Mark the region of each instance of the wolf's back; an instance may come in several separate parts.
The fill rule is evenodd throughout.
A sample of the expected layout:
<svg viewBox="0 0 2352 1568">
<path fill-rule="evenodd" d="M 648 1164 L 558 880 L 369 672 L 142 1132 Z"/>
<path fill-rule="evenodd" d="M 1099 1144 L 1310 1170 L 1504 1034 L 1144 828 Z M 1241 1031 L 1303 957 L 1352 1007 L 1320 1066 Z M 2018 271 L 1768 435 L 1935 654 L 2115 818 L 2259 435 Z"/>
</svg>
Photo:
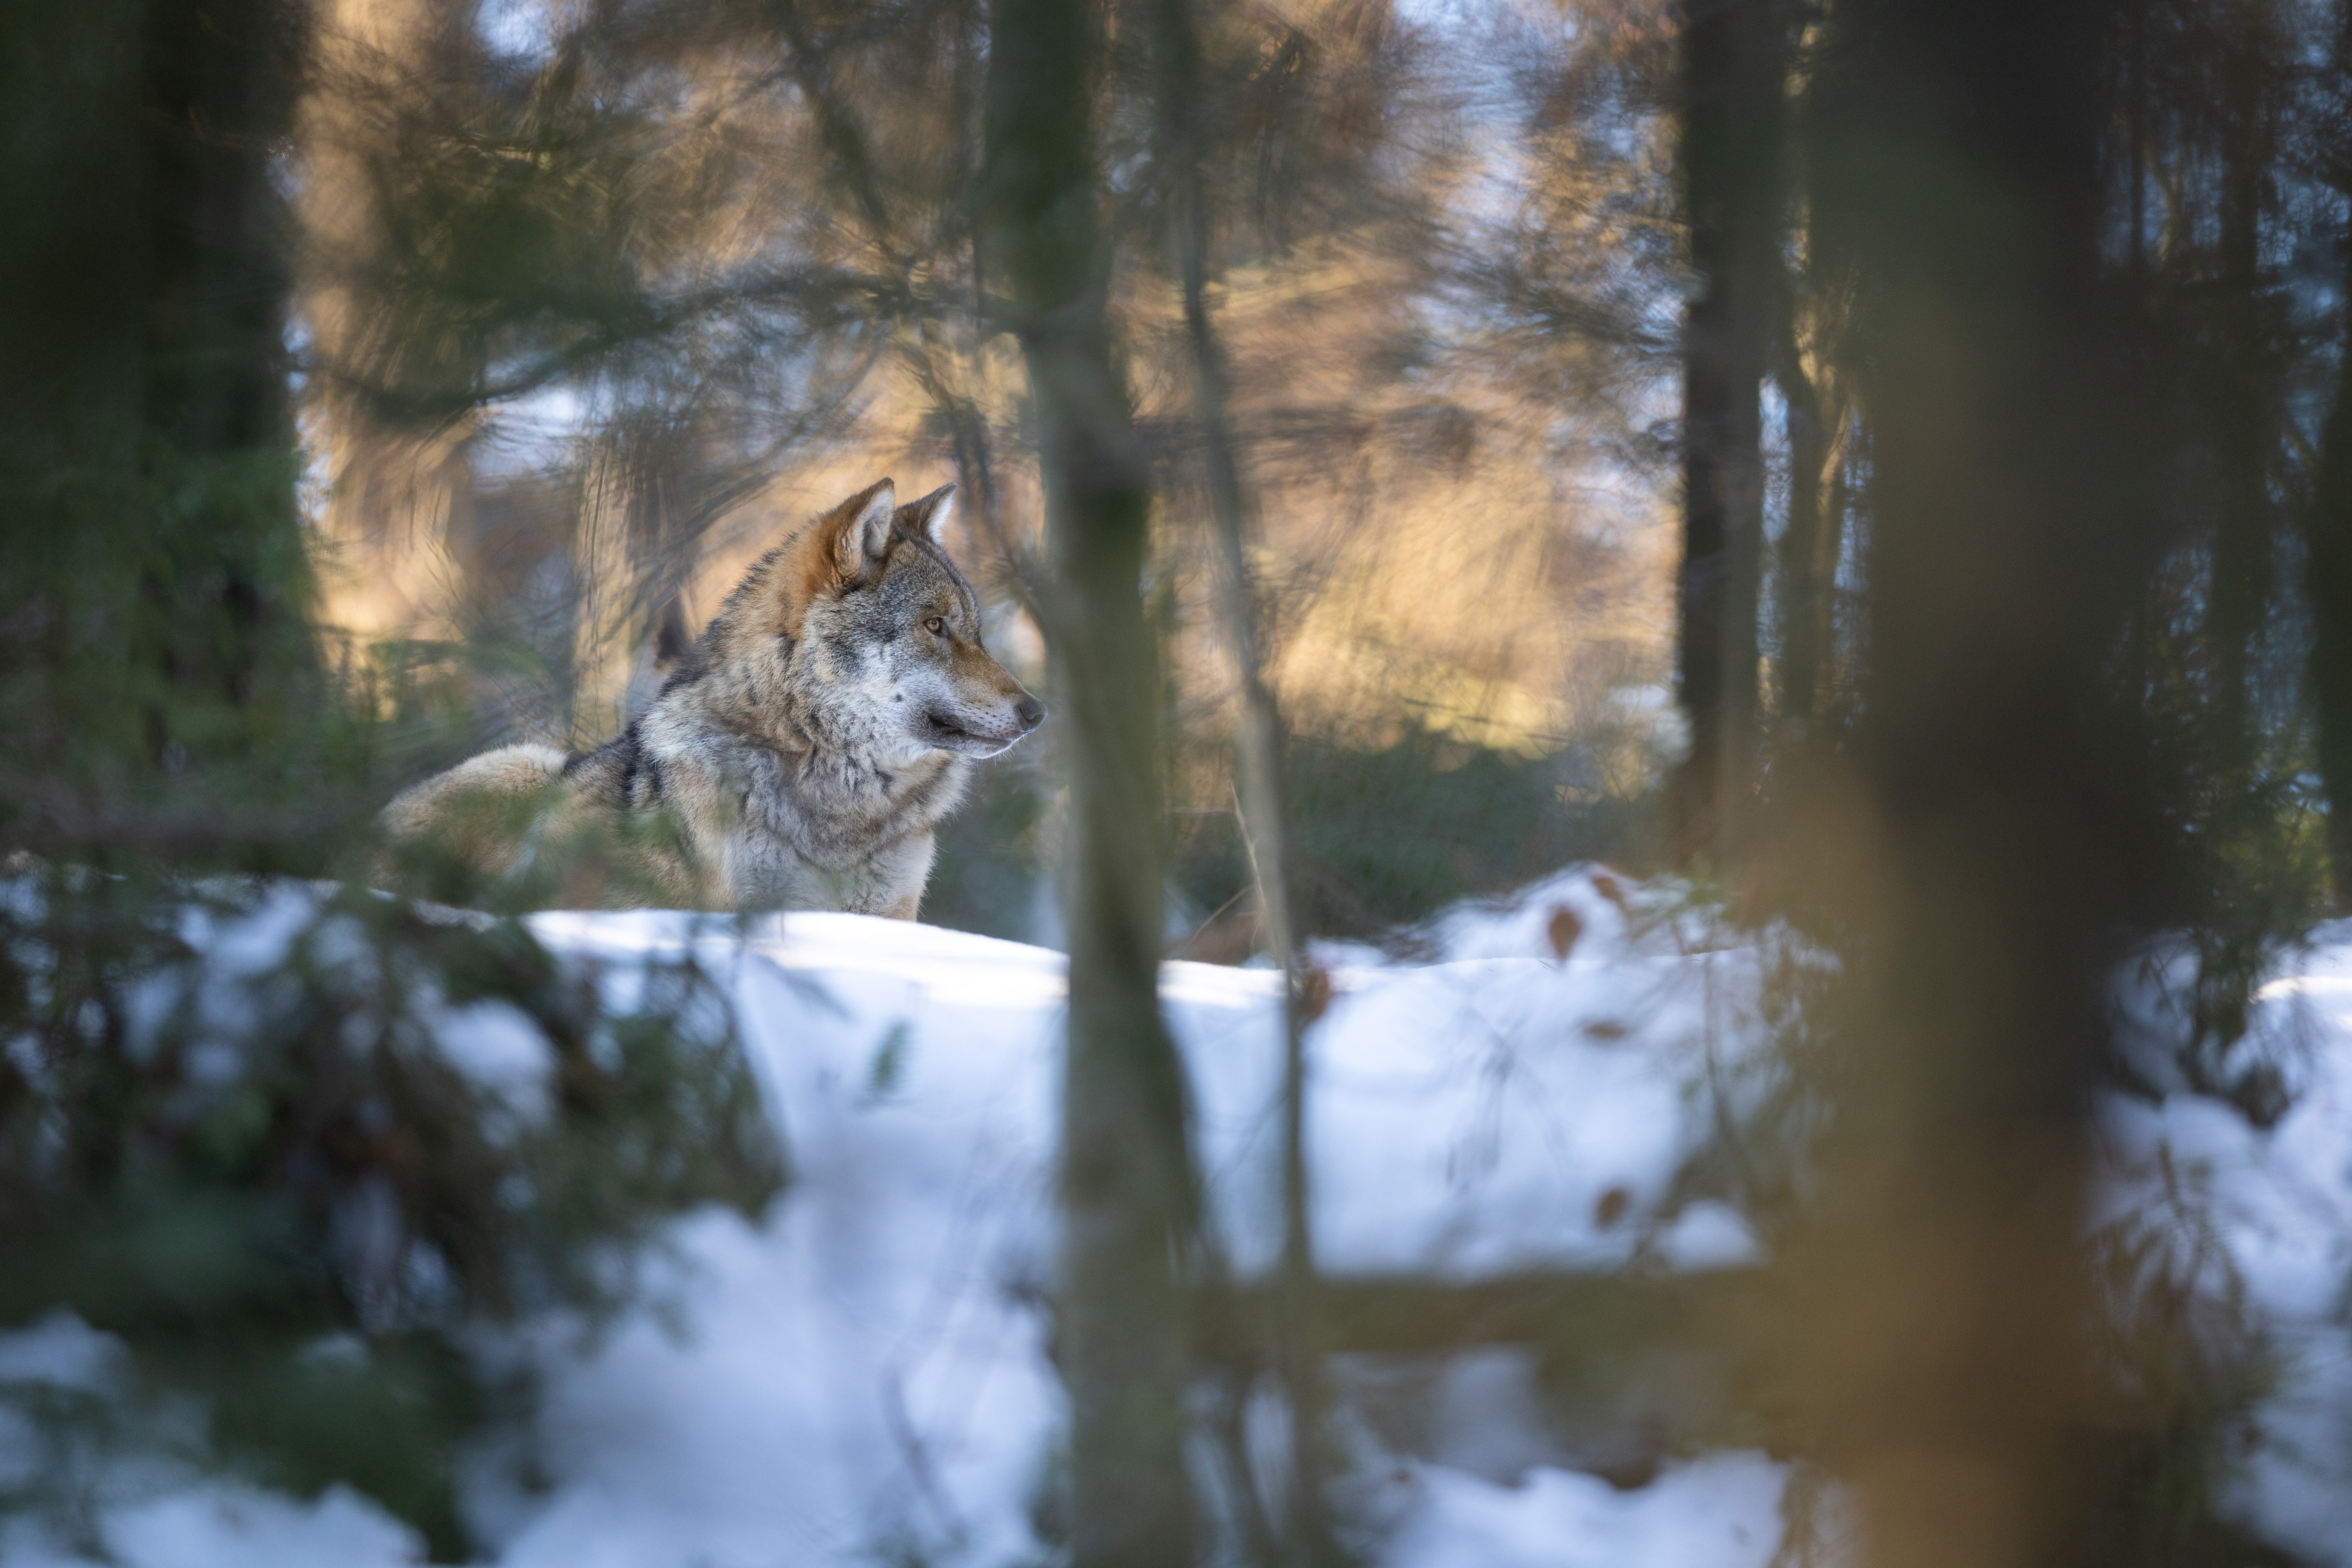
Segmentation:
<svg viewBox="0 0 2352 1568">
<path fill-rule="evenodd" d="M 394 798 L 382 814 L 382 825 L 394 841 L 431 842 L 438 850 L 488 878 L 501 878 L 513 871 L 528 839 L 527 824 L 544 805 L 551 786 L 562 777 L 566 756 L 546 745 L 519 744 L 485 752 L 416 784 Z"/>
</svg>

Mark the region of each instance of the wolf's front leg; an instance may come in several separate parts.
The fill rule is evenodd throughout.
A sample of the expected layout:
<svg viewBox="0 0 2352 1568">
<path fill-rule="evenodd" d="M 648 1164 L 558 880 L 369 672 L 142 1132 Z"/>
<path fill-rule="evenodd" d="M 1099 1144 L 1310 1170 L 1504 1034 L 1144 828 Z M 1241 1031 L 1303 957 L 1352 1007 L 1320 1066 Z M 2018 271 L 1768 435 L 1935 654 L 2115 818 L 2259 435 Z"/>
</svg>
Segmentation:
<svg viewBox="0 0 2352 1568">
<path fill-rule="evenodd" d="M 861 901 L 863 908 L 893 919 L 915 920 L 935 857 L 936 845 L 933 835 L 927 831 L 907 836 L 874 857 L 863 870 L 868 886 Z"/>
</svg>

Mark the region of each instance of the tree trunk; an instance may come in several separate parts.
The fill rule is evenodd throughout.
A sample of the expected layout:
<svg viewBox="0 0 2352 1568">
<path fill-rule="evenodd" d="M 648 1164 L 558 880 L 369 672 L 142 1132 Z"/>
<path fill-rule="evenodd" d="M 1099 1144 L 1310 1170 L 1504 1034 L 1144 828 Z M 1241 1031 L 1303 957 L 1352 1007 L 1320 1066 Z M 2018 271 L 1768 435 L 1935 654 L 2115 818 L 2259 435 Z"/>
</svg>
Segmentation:
<svg viewBox="0 0 2352 1568">
<path fill-rule="evenodd" d="M 2272 553 L 2264 453 L 2268 389 L 2261 318 L 2259 253 L 2262 189 L 2272 162 L 2264 88 L 2268 70 L 2263 21 L 2258 5 L 2235 18 L 2223 119 L 2227 152 L 2221 228 L 2220 375 L 2213 389 L 2221 496 L 2206 632 L 2214 657 L 2214 719 L 2227 795 L 2241 797 L 2259 746 L 2252 727 L 2252 659 L 2272 592 Z"/>
<path fill-rule="evenodd" d="M 1156 1005 L 1160 949 L 1162 820 L 1154 649 L 1139 593 L 1147 542 L 1149 475 L 1104 313 L 1108 254 L 1098 229 L 1096 145 L 1089 110 L 1104 51 L 1098 9 L 1085 0 L 995 0 L 987 113 L 990 266 L 1008 280 L 1034 398 L 1055 582 L 1048 618 L 1070 778 L 1066 901 L 1069 939 L 1069 1014 L 1063 1128 L 1060 1362 L 1072 1400 L 1070 1446 L 1073 1563 L 1084 1568 L 1189 1564 L 1193 1530 L 1181 1443 L 1189 1342 L 1181 1276 L 1193 1215 L 1180 1068 Z"/>
<path fill-rule="evenodd" d="M 1832 883 L 1848 952 L 1835 1022 L 1844 1054 L 1837 1127 L 1824 1153 L 1822 1213 L 1786 1256 L 1801 1284 L 1788 1320 L 1801 1359 L 1792 1384 L 1816 1400 L 1832 1462 L 1860 1488 L 1863 1534 L 1876 1563 L 1994 1568 L 2068 1560 L 2084 1539 L 2093 1359 L 2082 1236 L 2088 1089 L 2105 1046 L 2104 988 L 2142 872 L 2136 833 L 2149 819 L 2133 752 L 2100 666 L 2147 563 L 2118 521 L 2117 432 L 2101 426 L 2121 404 L 2099 306 L 2098 50 L 2109 19 L 2101 0 L 1852 0 L 1825 47 L 1811 151 L 1817 234 L 1864 279 L 1868 362 L 1860 401 L 1872 420 L 1869 665 L 1851 777 L 1818 807 L 1814 859 Z"/>
<path fill-rule="evenodd" d="M 1675 789 L 1678 845 L 1685 854 L 1726 854 L 1754 778 L 1758 732 L 1758 612 L 1762 540 L 1759 386 L 1767 367 L 1774 279 L 1780 106 L 1778 8 L 1744 0 L 1694 0 L 1684 35 L 1681 172 L 1696 292 L 1686 310 L 1684 349 L 1685 557 L 1678 586 L 1681 699 L 1689 719 L 1693 744 Z"/>
<path fill-rule="evenodd" d="M 1832 421 L 1843 422 L 1843 411 L 1824 384 L 1817 385 L 1805 373 L 1794 329 L 1793 304 L 1783 290 L 1776 375 L 1787 408 L 1790 471 L 1786 522 L 1779 547 L 1778 755 L 1789 759 L 1812 742 L 1822 709 L 1821 686 L 1829 633 L 1828 601 L 1832 591 L 1837 553 L 1832 541 L 1836 488 L 1831 481 L 1830 466 L 1842 458 Z"/>
<path fill-rule="evenodd" d="M 2305 516 L 2307 594 L 2314 621 L 2308 664 L 2318 764 L 2328 805 L 2326 825 L 2336 907 L 2352 911 L 2352 352 L 2339 353 L 2337 386 L 2323 437 L 2314 494 Z"/>
<path fill-rule="evenodd" d="M 1211 218 L 1202 162 L 1204 143 L 1201 47 L 1191 0 L 1160 0 L 1154 10 L 1154 45 L 1159 80 L 1162 156 L 1176 212 L 1184 316 L 1196 381 L 1196 414 L 1218 555 L 1218 604 L 1241 697 L 1236 751 L 1237 796 L 1264 918 L 1267 950 L 1285 974 L 1282 1158 L 1285 1225 L 1277 1357 L 1288 1397 L 1291 1441 L 1286 1559 L 1298 1564 L 1335 1562 L 1339 1558 L 1325 1510 L 1324 1394 L 1320 1349 L 1311 1313 L 1313 1268 L 1304 1144 L 1305 1033 L 1312 1008 L 1295 913 L 1281 776 L 1283 721 L 1264 672 L 1265 629 L 1247 567 L 1246 541 L 1252 512 L 1230 415 L 1231 374 L 1206 304 Z"/>
<path fill-rule="evenodd" d="M 0 614 L 18 629 L 0 656 L 0 718 L 20 759 L 39 763 L 49 808 L 17 817 L 12 835 L 79 837 L 69 820 L 105 825 L 80 851 L 101 857 L 168 793 L 182 804 L 209 793 L 222 810 L 245 808 L 263 687 L 306 664 L 305 578 L 293 497 L 294 450 L 282 338 L 288 283 L 270 157 L 289 129 L 302 15 L 276 0 L 235 0 L 206 6 L 98 0 L 85 6 L 12 6 L 0 25 L 0 134 L 12 206 L 0 258 L 0 468 L 12 539 L 0 576 Z"/>
</svg>

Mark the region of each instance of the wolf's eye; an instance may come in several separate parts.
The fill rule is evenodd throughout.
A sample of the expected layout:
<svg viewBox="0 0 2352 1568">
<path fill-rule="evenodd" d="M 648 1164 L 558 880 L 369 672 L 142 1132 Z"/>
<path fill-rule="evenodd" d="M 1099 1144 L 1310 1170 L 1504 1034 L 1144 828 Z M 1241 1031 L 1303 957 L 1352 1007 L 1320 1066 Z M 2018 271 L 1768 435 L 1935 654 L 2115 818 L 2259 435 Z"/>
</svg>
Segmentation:
<svg viewBox="0 0 2352 1568">
<path fill-rule="evenodd" d="M 934 616 L 925 619 L 922 624 L 927 630 L 936 636 L 944 636 L 946 629 L 945 620 L 940 616 Z"/>
</svg>

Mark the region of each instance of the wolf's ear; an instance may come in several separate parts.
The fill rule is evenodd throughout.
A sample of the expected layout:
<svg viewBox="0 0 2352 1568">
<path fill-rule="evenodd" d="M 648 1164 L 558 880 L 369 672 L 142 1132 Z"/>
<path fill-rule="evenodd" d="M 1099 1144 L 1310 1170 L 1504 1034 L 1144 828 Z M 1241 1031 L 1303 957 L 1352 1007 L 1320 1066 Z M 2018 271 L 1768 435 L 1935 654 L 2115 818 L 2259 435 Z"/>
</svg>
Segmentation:
<svg viewBox="0 0 2352 1568">
<path fill-rule="evenodd" d="M 951 483 L 898 509 L 897 518 L 898 528 L 908 535 L 926 538 L 935 545 L 941 545 L 944 527 L 952 515 L 957 487 Z"/>
<path fill-rule="evenodd" d="M 864 583 L 872 563 L 882 559 L 887 552 L 897 510 L 893 482 L 887 478 L 844 502 L 826 517 L 822 527 L 822 542 L 828 562 L 842 581 L 853 584 Z"/>
</svg>

